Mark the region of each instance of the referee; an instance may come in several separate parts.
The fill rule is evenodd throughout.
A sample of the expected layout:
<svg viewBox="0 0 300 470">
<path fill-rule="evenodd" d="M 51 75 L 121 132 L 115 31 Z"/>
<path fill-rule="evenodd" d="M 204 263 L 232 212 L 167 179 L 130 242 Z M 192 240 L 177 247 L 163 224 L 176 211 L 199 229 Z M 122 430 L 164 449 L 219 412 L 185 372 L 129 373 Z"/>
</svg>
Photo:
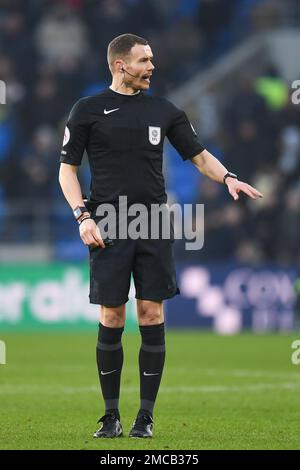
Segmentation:
<svg viewBox="0 0 300 470">
<path fill-rule="evenodd" d="M 126 196 L 128 206 L 139 202 L 150 208 L 152 204 L 166 204 L 167 199 L 162 171 L 163 142 L 166 136 L 184 160 L 190 160 L 200 172 L 217 182 L 226 184 L 232 197 L 237 201 L 240 190 L 253 199 L 263 196 L 256 189 L 239 180 L 202 146 L 185 113 L 165 99 L 144 94 L 148 90 L 154 68 L 152 51 L 146 40 L 133 34 L 124 34 L 112 40 L 108 47 L 107 59 L 112 76 L 112 84 L 108 89 L 94 96 L 81 99 L 74 105 L 67 122 L 61 155 L 59 181 L 65 197 L 72 209 L 79 226 L 80 237 L 90 251 L 90 303 L 100 304 L 100 320 L 96 354 L 100 383 L 105 405 L 105 414 L 98 422 L 103 423 L 93 436 L 99 438 L 119 437 L 123 433 L 118 406 L 123 355 L 121 339 L 125 321 L 125 305 L 128 300 L 131 273 L 135 282 L 138 320 L 141 337 L 141 346 L 139 354 L 140 389 L 140 407 L 130 432 L 129 437 L 145 438 L 152 437 L 153 419 L 153 410 L 161 379 L 165 358 L 165 341 L 163 301 L 178 294 L 172 249 L 172 239 L 123 239 L 116 237 L 111 244 L 101 238 L 96 211 L 104 203 L 112 204 L 118 212 L 119 196 Z M 91 173 L 91 188 L 89 200 L 84 205 L 81 188 L 77 176 L 78 167 L 81 163 L 84 150 L 87 151 Z"/>
</svg>

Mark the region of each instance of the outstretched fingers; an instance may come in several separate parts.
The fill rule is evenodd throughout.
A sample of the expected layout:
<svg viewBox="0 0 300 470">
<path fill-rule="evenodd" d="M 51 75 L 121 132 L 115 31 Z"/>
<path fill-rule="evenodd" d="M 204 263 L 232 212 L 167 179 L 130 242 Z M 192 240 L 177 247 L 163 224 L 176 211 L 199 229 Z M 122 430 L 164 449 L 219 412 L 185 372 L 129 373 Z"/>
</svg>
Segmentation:
<svg viewBox="0 0 300 470">
<path fill-rule="evenodd" d="M 235 201 L 239 199 L 239 192 L 243 191 L 242 192 L 252 199 L 256 199 L 264 197 L 262 196 L 264 195 L 250 185 L 246 183 L 238 181 L 233 185 L 230 187 L 229 185 L 229 192 Z"/>
<path fill-rule="evenodd" d="M 262 198 L 263 196 L 264 195 L 250 185 L 246 183 L 244 183 L 245 188 L 242 188 L 243 192 L 249 196 L 249 197 L 253 199 Z"/>
</svg>

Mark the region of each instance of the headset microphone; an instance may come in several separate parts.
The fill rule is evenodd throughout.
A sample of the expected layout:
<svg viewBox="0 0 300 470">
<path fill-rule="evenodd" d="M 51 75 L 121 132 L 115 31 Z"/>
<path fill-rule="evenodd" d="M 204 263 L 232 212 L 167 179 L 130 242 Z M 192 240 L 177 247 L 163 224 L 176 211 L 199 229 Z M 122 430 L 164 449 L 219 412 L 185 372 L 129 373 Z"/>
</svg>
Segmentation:
<svg viewBox="0 0 300 470">
<path fill-rule="evenodd" d="M 131 77 L 136 78 L 140 78 L 140 76 L 138 75 L 134 75 L 129 72 L 125 69 L 124 68 L 123 66 L 121 69 L 121 71 L 125 72 L 131 76 Z"/>
</svg>

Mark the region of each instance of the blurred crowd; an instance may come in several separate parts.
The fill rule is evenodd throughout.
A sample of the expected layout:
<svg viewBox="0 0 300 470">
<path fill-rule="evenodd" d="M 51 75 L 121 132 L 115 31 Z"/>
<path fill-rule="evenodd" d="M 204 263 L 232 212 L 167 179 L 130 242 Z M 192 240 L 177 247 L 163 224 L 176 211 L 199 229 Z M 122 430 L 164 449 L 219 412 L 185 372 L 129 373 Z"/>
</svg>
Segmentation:
<svg viewBox="0 0 300 470">
<path fill-rule="evenodd" d="M 286 3 L 272 0 L 124 0 L 0 0 L 0 79 L 6 83 L 6 104 L 0 104 L 0 213 L 4 217 L 7 204 L 16 201 L 48 201 L 52 205 L 63 201 L 57 182 L 59 153 L 65 120 L 72 105 L 79 97 L 96 93 L 110 84 L 110 77 L 106 62 L 106 47 L 112 38 L 125 32 L 133 32 L 148 39 L 154 52 L 156 69 L 152 84 L 152 92 L 166 95 L 224 53 L 245 37 L 258 30 L 275 26 L 285 14 Z M 202 179 L 196 202 L 205 202 L 207 209 L 206 224 L 206 245 L 200 256 L 211 259 L 236 257 L 246 261 L 274 260 L 293 262 L 300 257 L 297 241 L 299 218 L 298 214 L 300 177 L 299 159 L 300 137 L 298 108 L 291 104 L 286 87 L 279 77 L 269 70 L 266 77 L 254 77 L 250 80 L 242 80 L 224 114 L 218 117 L 219 123 L 207 142 L 213 139 L 224 149 L 224 159 L 227 166 L 265 193 L 265 199 L 254 205 L 243 200 L 240 205 L 229 203 L 222 188 Z M 274 103 L 265 78 L 277 80 L 279 101 Z M 82 178 L 88 182 L 88 174 L 83 167 Z M 176 196 L 176 186 L 171 189 Z"/>
<path fill-rule="evenodd" d="M 221 159 L 227 168 L 238 175 L 240 180 L 247 182 L 257 188 L 264 194 L 264 198 L 253 201 L 241 193 L 239 203 L 233 201 L 225 188 L 204 177 L 200 181 L 198 193 L 195 202 L 205 204 L 205 248 L 197 254 L 191 252 L 190 257 L 199 260 L 227 260 L 234 259 L 247 264 L 258 264 L 263 262 L 276 263 L 283 265 L 296 265 L 300 262 L 300 106 L 292 102 L 292 89 L 282 80 L 273 66 L 268 68 L 262 76 L 257 77 L 243 76 L 236 84 L 236 90 L 229 100 L 214 132 L 207 141 L 208 151 L 213 142 L 223 148 Z M 178 255 L 186 257 L 188 253 L 183 253 L 183 245 L 178 244 Z"/>
</svg>

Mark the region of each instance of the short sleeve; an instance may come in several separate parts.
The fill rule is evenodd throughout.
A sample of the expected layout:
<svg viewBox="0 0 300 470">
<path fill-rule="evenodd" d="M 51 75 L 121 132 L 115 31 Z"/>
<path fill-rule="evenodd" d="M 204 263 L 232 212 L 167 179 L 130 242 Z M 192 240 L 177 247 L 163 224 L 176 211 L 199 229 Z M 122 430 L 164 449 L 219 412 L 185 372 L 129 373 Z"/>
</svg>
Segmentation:
<svg viewBox="0 0 300 470">
<path fill-rule="evenodd" d="M 190 122 L 185 112 L 179 109 L 172 105 L 172 118 L 171 123 L 167 132 L 167 136 L 170 142 L 175 148 L 181 156 L 183 160 L 187 160 L 192 158 L 203 151 L 205 148 L 198 139 L 197 134 Z"/>
<path fill-rule="evenodd" d="M 86 99 L 80 99 L 73 107 L 71 111 L 66 124 L 62 148 L 61 153 L 60 162 L 75 165 L 80 165 L 82 160 L 83 154 L 87 144 L 89 132 L 89 117 L 86 108 Z"/>
</svg>

